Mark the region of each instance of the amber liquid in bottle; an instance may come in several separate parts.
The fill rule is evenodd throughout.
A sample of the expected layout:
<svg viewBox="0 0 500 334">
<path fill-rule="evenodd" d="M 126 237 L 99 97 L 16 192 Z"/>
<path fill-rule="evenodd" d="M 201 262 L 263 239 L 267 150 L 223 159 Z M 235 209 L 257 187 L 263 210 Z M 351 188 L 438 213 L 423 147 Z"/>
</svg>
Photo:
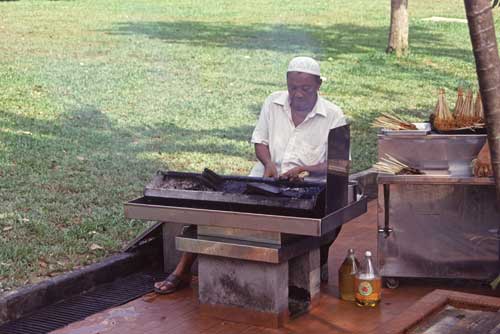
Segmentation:
<svg viewBox="0 0 500 334">
<path fill-rule="evenodd" d="M 339 269 L 338 273 L 339 279 L 339 292 L 341 300 L 351 301 L 355 301 L 355 281 L 356 275 L 358 271 L 359 266 L 359 262 L 355 257 L 353 249 L 349 249 L 346 257 Z"/>
<path fill-rule="evenodd" d="M 375 307 L 380 302 L 381 298 L 381 279 L 373 262 L 371 257 L 372 255 L 370 251 L 366 251 L 365 254 L 365 260 L 360 270 L 356 276 L 355 283 L 355 296 L 356 304 L 359 306 Z"/>
</svg>

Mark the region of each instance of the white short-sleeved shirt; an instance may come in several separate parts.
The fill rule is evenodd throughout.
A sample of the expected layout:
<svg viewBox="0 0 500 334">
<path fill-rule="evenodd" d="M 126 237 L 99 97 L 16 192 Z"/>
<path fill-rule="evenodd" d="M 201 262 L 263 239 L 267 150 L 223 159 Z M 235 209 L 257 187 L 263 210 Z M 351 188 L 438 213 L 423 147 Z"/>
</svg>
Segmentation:
<svg viewBox="0 0 500 334">
<path fill-rule="evenodd" d="M 287 91 L 280 91 L 270 95 L 265 101 L 260 114 L 258 122 L 252 136 L 251 143 L 266 144 L 269 148 L 272 160 L 276 166 L 280 175 L 295 167 L 315 165 L 326 161 L 326 155 L 328 136 L 330 129 L 345 125 L 346 120 L 341 108 L 319 96 L 313 110 L 308 114 L 303 122 L 296 127 L 293 123 L 289 98 Z M 262 177 L 264 172 L 264 165 L 259 161 L 251 171 L 250 176 Z"/>
</svg>

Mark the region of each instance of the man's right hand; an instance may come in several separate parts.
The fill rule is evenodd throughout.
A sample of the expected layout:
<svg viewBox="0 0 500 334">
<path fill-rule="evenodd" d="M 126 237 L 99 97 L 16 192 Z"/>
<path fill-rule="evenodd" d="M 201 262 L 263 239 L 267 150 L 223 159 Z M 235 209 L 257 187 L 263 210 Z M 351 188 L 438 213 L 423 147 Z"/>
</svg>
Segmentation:
<svg viewBox="0 0 500 334">
<path fill-rule="evenodd" d="M 272 162 L 267 163 L 269 164 L 264 165 L 265 169 L 264 168 L 264 173 L 263 177 L 277 178 L 279 176 L 278 173 L 277 169 L 274 163 Z"/>
</svg>

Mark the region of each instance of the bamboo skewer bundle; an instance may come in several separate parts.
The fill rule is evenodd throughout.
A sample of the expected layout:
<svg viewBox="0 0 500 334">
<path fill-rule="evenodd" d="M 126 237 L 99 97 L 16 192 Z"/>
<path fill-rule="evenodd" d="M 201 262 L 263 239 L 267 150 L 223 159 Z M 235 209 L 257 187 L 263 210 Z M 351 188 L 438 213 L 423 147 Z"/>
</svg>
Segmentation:
<svg viewBox="0 0 500 334">
<path fill-rule="evenodd" d="M 376 163 L 373 167 L 379 172 L 397 175 L 414 174 L 416 175 L 421 174 L 425 174 L 417 169 L 410 167 L 393 157 L 388 154 L 386 154 L 384 158 L 381 158 L 379 162 Z"/>
<path fill-rule="evenodd" d="M 446 103 L 444 89 L 439 90 L 438 100 L 434 112 L 431 116 L 431 122 L 436 130 L 444 132 L 451 131 L 476 131 L 476 129 L 484 128 L 484 116 L 481 98 L 479 93 L 474 104 L 472 90 L 467 90 L 465 100 L 463 96 L 464 94 L 462 88 L 458 88 L 456 104 L 452 113 L 450 112 Z"/>
<path fill-rule="evenodd" d="M 439 130 L 449 130 L 455 128 L 455 121 L 453 116 L 448 107 L 446 102 L 444 89 L 439 89 L 438 101 L 435 107 L 434 114 L 434 127 Z"/>
<path fill-rule="evenodd" d="M 466 96 L 464 103 L 463 109 L 463 113 L 459 115 L 456 119 L 456 124 L 458 128 L 466 127 L 470 127 L 474 125 L 475 122 L 474 117 L 474 109 L 473 94 L 471 90 L 468 90 Z"/>
<path fill-rule="evenodd" d="M 386 113 L 382 113 L 382 116 L 376 118 L 373 123 L 371 127 L 377 127 L 384 128 L 390 130 L 417 130 L 417 127 L 413 124 L 400 119 L 395 116 Z"/>
<path fill-rule="evenodd" d="M 456 119 L 460 118 L 463 114 L 464 112 L 464 104 L 463 91 L 461 87 L 459 87 L 457 93 L 457 100 L 454 108 L 453 115 L 455 118 Z"/>
<path fill-rule="evenodd" d="M 484 112 L 481 95 L 479 91 L 478 91 L 476 99 L 474 106 L 474 122 L 477 123 L 484 123 Z"/>
</svg>

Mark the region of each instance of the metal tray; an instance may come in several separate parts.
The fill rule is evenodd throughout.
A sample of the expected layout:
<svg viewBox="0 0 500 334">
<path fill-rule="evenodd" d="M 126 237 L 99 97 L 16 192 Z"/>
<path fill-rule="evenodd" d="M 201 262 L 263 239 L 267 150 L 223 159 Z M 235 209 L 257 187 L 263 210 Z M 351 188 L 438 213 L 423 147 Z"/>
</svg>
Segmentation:
<svg viewBox="0 0 500 334">
<path fill-rule="evenodd" d="M 396 130 L 382 129 L 381 132 L 386 135 L 393 136 L 402 136 L 413 135 L 420 136 L 429 134 L 431 131 L 431 124 L 427 122 L 423 122 L 425 123 L 411 123 L 417 126 L 417 130 Z"/>
<path fill-rule="evenodd" d="M 190 224 L 214 226 L 262 231 L 277 232 L 290 234 L 314 236 L 321 236 L 334 230 L 345 223 L 367 212 L 367 197 L 359 194 L 356 201 L 326 216 L 319 218 L 311 218 L 240 212 L 228 210 L 221 210 L 203 209 L 179 206 L 183 204 L 176 200 L 165 200 L 142 197 L 125 203 L 125 218 L 158 221 L 181 224 Z"/>
<path fill-rule="evenodd" d="M 487 134 L 487 129 L 485 128 L 468 128 L 466 129 L 454 129 L 445 131 L 441 130 L 433 129 L 436 133 L 441 134 L 449 134 L 454 135 L 452 134 L 461 135 L 472 135 Z"/>
</svg>

